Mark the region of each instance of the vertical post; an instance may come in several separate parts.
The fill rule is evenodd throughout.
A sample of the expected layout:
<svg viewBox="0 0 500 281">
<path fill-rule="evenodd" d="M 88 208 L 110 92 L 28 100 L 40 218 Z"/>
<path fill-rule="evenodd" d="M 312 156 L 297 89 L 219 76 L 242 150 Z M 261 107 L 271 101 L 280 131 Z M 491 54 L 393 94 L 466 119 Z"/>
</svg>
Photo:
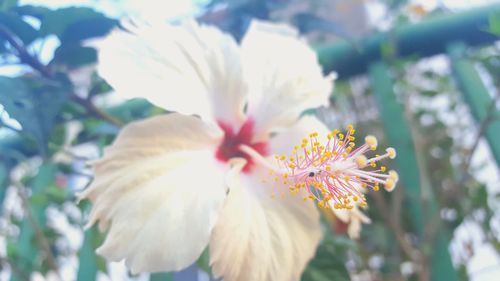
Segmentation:
<svg viewBox="0 0 500 281">
<path fill-rule="evenodd" d="M 97 279 L 98 265 L 98 258 L 95 252 L 97 235 L 97 231 L 96 226 L 94 226 L 85 232 L 84 241 L 79 253 L 79 266 L 77 276 L 77 280 L 84 280 L 93 281 Z"/>
<path fill-rule="evenodd" d="M 404 110 L 397 100 L 393 87 L 394 83 L 392 78 L 389 75 L 389 67 L 384 63 L 379 61 L 371 64 L 368 72 L 381 115 L 382 121 L 389 144 L 394 147 L 399 152 L 396 161 L 402 184 L 405 189 L 406 203 L 409 209 L 413 227 L 415 228 L 419 237 L 423 240 L 423 233 L 426 222 L 424 219 L 424 211 L 422 207 L 422 191 L 418 164 L 412 139 L 412 135 L 406 120 Z M 431 265 L 431 279 L 435 281 L 446 280 L 452 281 L 458 279 L 457 274 L 453 267 L 448 249 L 448 243 L 443 231 L 437 231 L 436 237 L 432 244 L 432 249 L 430 249 Z M 438 207 L 431 193 L 427 198 L 430 211 L 425 211 L 434 215 L 438 215 Z"/>
<path fill-rule="evenodd" d="M 495 118 L 498 112 L 497 108 L 493 108 L 493 116 L 487 116 L 488 112 L 494 101 L 490 95 L 479 74 L 471 61 L 464 56 L 466 45 L 462 43 L 454 43 L 449 45 L 447 49 L 450 57 L 451 65 L 454 77 L 459 87 L 465 101 L 468 105 L 475 120 L 479 123 L 488 122 L 485 126 L 484 135 L 488 143 L 498 166 L 500 166 L 500 119 Z M 491 120 L 486 120 L 486 118 L 491 118 Z"/>
</svg>

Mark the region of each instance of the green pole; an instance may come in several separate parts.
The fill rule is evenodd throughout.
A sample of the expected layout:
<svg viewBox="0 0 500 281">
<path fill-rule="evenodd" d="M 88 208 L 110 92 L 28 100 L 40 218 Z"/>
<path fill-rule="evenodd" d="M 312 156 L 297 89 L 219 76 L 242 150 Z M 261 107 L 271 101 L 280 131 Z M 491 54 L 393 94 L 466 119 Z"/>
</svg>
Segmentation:
<svg viewBox="0 0 500 281">
<path fill-rule="evenodd" d="M 430 214 L 434 217 L 438 215 L 438 207 L 432 194 L 433 188 L 428 188 L 430 194 L 426 197 L 428 208 L 424 212 L 423 208 L 422 183 L 420 180 L 419 168 L 416 156 L 411 132 L 407 123 L 403 107 L 398 102 L 393 87 L 394 83 L 393 79 L 389 76 L 389 67 L 382 61 L 371 64 L 368 71 L 375 97 L 377 101 L 388 142 L 392 146 L 397 150 L 398 156 L 396 160 L 397 169 L 400 174 L 402 185 L 405 191 L 405 203 L 409 210 L 411 218 L 411 222 L 421 240 L 425 238 L 423 236 L 426 223 L 424 214 L 428 216 Z M 431 279 L 435 281 L 440 281 L 444 280 L 451 281 L 458 280 L 457 273 L 453 267 L 448 249 L 448 244 L 446 236 L 442 230 L 437 230 L 435 241 L 432 241 L 432 248 L 428 249 L 422 249 L 424 253 L 431 257 Z"/>
<path fill-rule="evenodd" d="M 463 98 L 468 105 L 473 116 L 478 123 L 489 122 L 485 124 L 484 135 L 490 147 L 497 164 L 500 166 L 500 120 L 498 117 L 498 110 L 490 107 L 494 101 L 490 95 L 472 61 L 467 59 L 464 55 L 467 46 L 463 43 L 454 43 L 449 45 L 448 52 L 454 77 L 461 91 Z M 493 116 L 488 117 L 489 111 L 492 109 Z M 485 119 L 490 117 L 490 121 Z M 493 75 L 499 75 L 494 72 Z"/>
<path fill-rule="evenodd" d="M 489 20 L 500 11 L 500 4 L 494 4 L 486 7 L 474 9 L 456 14 L 450 13 L 431 17 L 420 23 L 398 27 L 388 32 L 376 33 L 357 42 L 358 48 L 345 41 L 321 45 L 316 47 L 321 64 L 326 72 L 336 71 L 340 79 L 344 79 L 361 74 L 366 73 L 368 66 L 372 63 L 382 59 L 381 49 L 384 45 L 393 43 L 398 57 L 406 57 L 411 56 L 426 57 L 446 52 L 446 48 L 449 43 L 460 40 L 472 46 L 491 44 L 500 39 L 498 35 L 489 32 Z"/>
</svg>

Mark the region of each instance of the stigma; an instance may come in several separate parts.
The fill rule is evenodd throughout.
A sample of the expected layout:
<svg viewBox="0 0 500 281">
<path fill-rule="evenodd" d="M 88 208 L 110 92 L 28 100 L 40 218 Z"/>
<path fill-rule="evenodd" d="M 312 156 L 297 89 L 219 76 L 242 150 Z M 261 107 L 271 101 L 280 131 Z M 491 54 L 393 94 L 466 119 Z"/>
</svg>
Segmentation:
<svg viewBox="0 0 500 281">
<path fill-rule="evenodd" d="M 386 166 L 381 165 L 380 161 L 388 158 L 393 159 L 397 156 L 394 148 L 387 148 L 384 154 L 376 154 L 371 157 L 366 156 L 377 150 L 378 142 L 374 136 L 366 136 L 363 144 L 356 148 L 355 130 L 352 125 L 348 125 L 345 135 L 337 129 L 320 139 L 317 132 L 311 133 L 308 138 L 304 138 L 300 144 L 295 146 L 289 156 L 283 155 L 274 155 L 280 170 L 273 172 L 275 181 L 281 181 L 289 188 L 292 193 L 297 194 L 301 190 L 307 190 L 308 194 L 304 199 L 316 201 L 319 207 L 324 208 L 345 209 L 349 210 L 354 208 L 354 204 L 364 207 L 368 204 L 363 190 L 379 191 L 382 186 L 387 191 L 393 191 L 398 181 L 398 175 L 394 170 L 387 171 Z"/>
</svg>

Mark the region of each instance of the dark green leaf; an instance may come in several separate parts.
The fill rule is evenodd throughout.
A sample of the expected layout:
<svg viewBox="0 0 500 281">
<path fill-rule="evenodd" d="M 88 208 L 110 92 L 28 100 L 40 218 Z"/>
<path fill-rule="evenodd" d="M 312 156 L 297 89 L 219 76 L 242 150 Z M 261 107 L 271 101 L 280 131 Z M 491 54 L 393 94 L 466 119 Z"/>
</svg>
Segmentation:
<svg viewBox="0 0 500 281">
<path fill-rule="evenodd" d="M 61 38 L 61 42 L 68 43 L 80 42 L 83 40 L 90 38 L 103 36 L 107 34 L 112 28 L 116 26 L 118 22 L 115 20 L 107 18 L 103 16 L 98 16 L 90 18 L 81 20 L 72 24 L 68 25 L 64 32 L 62 33 Z"/>
<path fill-rule="evenodd" d="M 43 36 L 52 34 L 57 36 L 62 40 L 65 36 L 69 36 L 68 34 L 64 35 L 67 28 L 76 23 L 81 21 L 88 20 L 93 20 L 102 19 L 106 17 L 102 14 L 97 12 L 90 8 L 82 7 L 68 7 L 48 12 L 43 19 L 41 23 L 40 32 Z"/>
<path fill-rule="evenodd" d="M 3 206 L 3 201 L 5 196 L 7 185 L 9 175 L 9 171 L 5 163 L 0 162 L 0 206 Z M 2 213 L 2 209 L 0 209 L 0 214 Z"/>
<path fill-rule="evenodd" d="M 46 155 L 48 141 L 56 116 L 67 100 L 68 93 L 57 87 L 48 85 L 32 78 L 18 78 L 0 77 L 0 102 L 11 117 L 17 120 L 22 126 L 23 131 L 32 137 L 37 144 L 42 154 Z"/>
<path fill-rule="evenodd" d="M 22 20 L 22 18 L 14 13 L 0 12 L 0 27 L 7 29 L 14 34 L 19 37 L 25 45 L 29 44 L 37 37 L 38 33 L 36 29 L 29 24 Z M 3 44 L 4 38 L 0 38 L 0 43 Z"/>
<path fill-rule="evenodd" d="M 304 281 L 329 281 L 333 280 L 338 281 L 347 281 L 351 279 L 345 266 L 346 255 L 346 251 L 355 247 L 354 243 L 346 238 L 329 234 L 328 233 L 316 251 L 316 255 L 310 263 L 303 274 L 301 280 Z"/>
<path fill-rule="evenodd" d="M 489 17 L 489 31 L 494 34 L 496 35 L 500 35 L 500 11 L 494 11 Z"/>
<path fill-rule="evenodd" d="M 154 273 L 150 275 L 150 281 L 172 281 L 173 279 L 173 278 L 171 273 Z"/>
<path fill-rule="evenodd" d="M 45 15 L 51 11 L 50 9 L 42 6 L 24 5 L 22 6 L 16 7 L 12 10 L 15 12 L 19 15 L 24 16 L 31 16 L 41 20 L 43 19 Z"/>
<path fill-rule="evenodd" d="M 77 280 L 81 280 L 90 281 L 96 280 L 97 276 L 98 266 L 98 258 L 95 253 L 96 243 L 97 230 L 95 226 L 85 232 L 85 236 L 83 245 L 79 253 L 79 260 L 80 262 L 78 271 Z"/>
<path fill-rule="evenodd" d="M 97 59 L 97 55 L 95 49 L 74 44 L 63 44 L 57 48 L 54 54 L 54 57 L 50 64 L 60 64 L 65 65 L 71 68 L 81 66 L 87 64 L 94 63 Z"/>
<path fill-rule="evenodd" d="M 39 245 L 36 244 L 35 231 L 32 226 L 32 224 L 28 219 L 24 219 L 20 227 L 20 235 L 16 243 L 17 253 L 19 260 L 17 266 L 25 271 L 30 272 L 41 268 L 41 262 L 39 259 L 38 253 Z M 56 166 L 49 164 L 45 164 L 40 167 L 36 176 L 28 181 L 27 184 L 31 189 L 33 194 L 31 198 L 35 197 L 44 192 L 46 188 L 54 182 L 57 171 Z M 33 218 L 36 224 L 40 226 L 46 225 L 45 216 L 45 212 L 46 204 L 36 204 L 28 206 L 33 214 Z M 11 280 L 19 280 L 14 278 Z"/>
<path fill-rule="evenodd" d="M 6 11 L 16 6 L 18 2 L 18 0 L 0 0 L 0 11 Z"/>
</svg>

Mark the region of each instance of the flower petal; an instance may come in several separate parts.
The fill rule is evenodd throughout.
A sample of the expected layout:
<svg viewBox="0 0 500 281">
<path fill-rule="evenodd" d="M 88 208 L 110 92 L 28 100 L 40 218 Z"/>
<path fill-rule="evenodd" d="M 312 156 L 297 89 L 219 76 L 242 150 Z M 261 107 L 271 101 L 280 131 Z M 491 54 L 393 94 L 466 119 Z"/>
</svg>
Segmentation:
<svg viewBox="0 0 500 281">
<path fill-rule="evenodd" d="M 199 256 L 207 244 L 218 213 L 226 197 L 227 189 L 225 175 L 228 169 L 214 159 L 214 147 L 222 139 L 222 132 L 204 124 L 199 118 L 177 114 L 170 114 L 165 116 L 155 117 L 126 126 L 111 147 L 106 150 L 103 158 L 94 163 L 95 179 L 90 187 L 82 193 L 80 197 L 90 199 L 93 205 L 90 216 L 90 224 L 99 221 L 101 228 L 109 227 L 108 235 L 102 246 L 98 249 L 98 253 L 113 261 L 124 260 L 133 273 L 178 270 L 192 264 Z"/>
<path fill-rule="evenodd" d="M 269 133 L 281 127 L 287 127 L 293 124 L 304 110 L 326 105 L 333 86 L 333 76 L 324 77 L 315 53 L 306 43 L 298 39 L 297 31 L 284 25 L 278 25 L 254 21 L 242 41 L 242 56 L 244 73 L 249 85 L 249 94 L 248 115 L 255 120 L 256 131 L 260 134 L 256 135 L 256 141 L 265 140 Z"/>
<path fill-rule="evenodd" d="M 214 27 L 202 26 L 191 20 L 179 26 L 166 25 L 146 26 L 135 26 L 131 23 L 127 24 L 128 31 L 120 30 L 115 30 L 106 38 L 98 44 L 99 54 L 98 72 L 118 93 L 130 98 L 142 97 L 165 109 L 186 114 L 196 114 L 208 121 L 219 119 L 227 121 L 235 120 L 241 122 L 244 117 L 243 110 L 246 92 L 242 82 L 241 74 L 240 51 L 234 39 L 228 35 L 224 34 Z"/>
<path fill-rule="evenodd" d="M 310 115 L 305 115 L 298 120 L 294 125 L 287 129 L 277 134 L 270 139 L 269 143 L 270 151 L 277 155 L 290 155 L 293 149 L 293 145 L 300 145 L 303 138 L 308 138 L 309 134 L 313 132 L 318 132 L 319 136 L 320 135 L 326 136 L 329 132 L 329 131 L 325 124 L 320 121 L 317 117 Z"/>
<path fill-rule="evenodd" d="M 265 169 L 259 168 L 251 175 L 241 174 L 239 181 L 235 180 L 213 231 L 210 243 L 210 256 L 213 274 L 227 281 L 249 280 L 256 281 L 286 280 L 291 281 L 299 279 L 307 263 L 313 256 L 322 235 L 320 228 L 318 211 L 311 202 L 304 202 L 300 196 L 287 195 L 283 198 L 272 199 L 271 194 L 275 188 L 286 190 L 285 186 L 262 182 L 267 175 Z"/>
<path fill-rule="evenodd" d="M 363 223 L 366 224 L 372 223 L 371 222 L 370 218 L 365 215 L 362 211 L 360 211 L 358 206 L 354 204 L 354 208 L 351 210 L 339 209 L 335 209 L 333 205 L 333 201 L 329 203 L 331 208 L 336 217 L 340 219 L 344 223 L 348 224 L 347 232 L 350 238 L 355 239 L 359 239 Z"/>
</svg>

